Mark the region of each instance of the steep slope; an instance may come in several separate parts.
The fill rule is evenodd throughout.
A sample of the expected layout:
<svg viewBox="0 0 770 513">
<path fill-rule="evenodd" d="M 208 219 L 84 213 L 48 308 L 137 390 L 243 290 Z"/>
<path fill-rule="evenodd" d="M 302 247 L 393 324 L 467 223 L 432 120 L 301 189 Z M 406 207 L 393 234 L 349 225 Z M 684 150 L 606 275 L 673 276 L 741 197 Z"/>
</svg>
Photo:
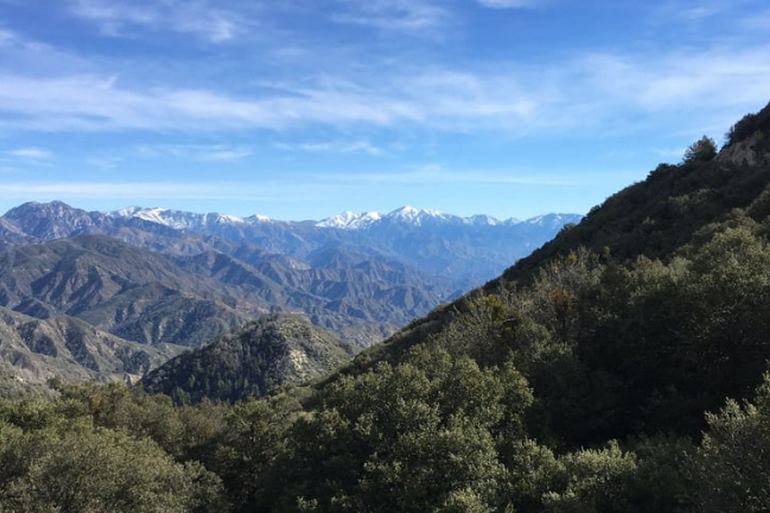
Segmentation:
<svg viewBox="0 0 770 513">
<path fill-rule="evenodd" d="M 578 224 L 566 226 L 551 240 L 507 269 L 502 275 L 454 302 L 440 307 L 423 318 L 415 321 L 388 340 L 358 357 L 361 364 L 402 353 L 407 347 L 445 328 L 457 314 L 464 311 L 468 302 L 485 295 L 499 293 L 529 284 L 534 276 L 552 262 L 582 248 L 599 255 L 604 261 L 621 263 L 632 261 L 641 256 L 666 260 L 696 239 L 699 231 L 714 223 L 727 220 L 738 208 L 757 221 L 763 221 L 770 213 L 770 104 L 759 113 L 746 116 L 731 129 L 732 136 L 714 159 L 685 161 L 677 165 L 661 164 L 643 181 L 623 189 L 592 209 Z"/>
<path fill-rule="evenodd" d="M 221 253 L 212 252 L 176 259 L 182 268 L 197 275 L 208 276 L 252 298 L 259 298 L 267 304 L 303 311 L 314 317 L 328 317 L 325 325 L 331 328 L 341 328 L 344 324 L 332 319 L 337 316 L 360 322 L 374 322 L 392 326 L 402 325 L 417 316 L 425 313 L 449 294 L 448 288 L 432 283 L 422 274 L 400 262 L 371 255 L 360 255 L 352 248 L 333 244 L 310 255 L 305 263 L 284 256 L 252 252 L 248 254 L 238 253 L 249 262 Z"/>
<path fill-rule="evenodd" d="M 552 241 L 481 288 L 415 322 L 381 344 L 363 352 L 348 366 L 327 378 L 325 384 L 372 369 L 379 361 L 398 362 L 417 344 L 440 344 L 483 361 L 498 362 L 512 350 L 541 403 L 553 417 L 548 427 L 570 443 L 585 444 L 613 437 L 622 438 L 638 430 L 653 432 L 659 428 L 696 435 L 703 426 L 703 411 L 718 408 L 725 396 L 749 397 L 770 357 L 770 338 L 767 265 L 770 213 L 770 105 L 760 113 L 746 118 L 754 124 L 742 138 L 732 137 L 718 155 L 695 156 L 677 165 L 661 165 L 643 182 L 632 185 L 593 209 L 579 225 L 563 231 Z M 743 120 L 731 133 L 745 133 Z"/>
<path fill-rule="evenodd" d="M 419 273 L 400 263 L 373 256 L 360 256 L 349 250 L 331 249 L 323 253 L 325 259 L 313 257 L 314 267 L 291 258 L 263 252 L 249 243 L 227 248 L 250 262 L 212 250 L 206 250 L 194 256 L 175 256 L 159 254 L 100 235 L 83 235 L 37 244 L 13 245 L 0 253 L 0 305 L 42 319 L 59 315 L 75 316 L 119 337 L 146 344 L 172 343 L 193 346 L 202 344 L 273 309 L 305 313 L 318 325 L 332 330 L 361 346 L 369 345 L 415 317 L 423 314 L 447 296 L 448 291 L 429 282 Z"/>
<path fill-rule="evenodd" d="M 259 306 L 236 297 L 214 280 L 184 272 L 168 257 L 142 250 L 103 236 L 81 236 L 39 244 L 13 247 L 0 254 L 0 305 L 35 317 L 46 318 L 55 315 L 66 315 L 80 318 L 99 328 L 124 338 L 152 345 L 171 343 L 198 345 L 253 318 L 262 311 Z"/>
<path fill-rule="evenodd" d="M 143 378 L 142 385 L 147 391 L 165 393 L 182 402 L 197 402 L 205 397 L 216 400 L 233 401 L 248 396 L 260 396 L 283 385 L 303 382 L 317 377 L 340 365 L 353 355 L 352 347 L 343 343 L 335 336 L 314 326 L 299 316 L 273 316 L 263 318 L 219 339 L 206 347 L 176 357 Z"/>
<path fill-rule="evenodd" d="M 183 351 L 182 347 L 165 344 L 155 347 L 134 343 L 101 331 L 78 319 L 65 316 L 59 316 L 44 320 L 37 319 L 0 307 L 0 362 L 11 366 L 6 371 L 11 373 L 16 381 L 22 384 L 40 384 L 55 376 L 65 381 L 79 381 L 89 379 L 135 381 L 148 371 Z"/>
</svg>

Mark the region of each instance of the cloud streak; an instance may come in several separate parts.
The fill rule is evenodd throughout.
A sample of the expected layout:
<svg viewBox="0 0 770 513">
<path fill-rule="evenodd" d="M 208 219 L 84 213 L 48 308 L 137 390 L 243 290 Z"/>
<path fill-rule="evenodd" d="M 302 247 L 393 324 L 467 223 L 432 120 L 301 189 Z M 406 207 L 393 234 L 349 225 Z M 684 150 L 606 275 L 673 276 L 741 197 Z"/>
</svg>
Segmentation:
<svg viewBox="0 0 770 513">
<path fill-rule="evenodd" d="M 729 52 L 721 50 L 673 53 L 666 56 L 593 53 L 541 67 L 499 66 L 495 69 L 459 70 L 448 68 L 362 73 L 350 76 L 323 76 L 252 95 L 236 95 L 215 89 L 166 87 L 143 88 L 125 85 L 114 77 L 98 75 L 74 75 L 47 77 L 6 74 L 0 77 L 0 128 L 7 130 L 68 131 L 110 131 L 133 130 L 201 132 L 255 129 L 282 130 L 320 125 L 336 128 L 369 126 L 378 127 L 410 126 L 453 131 L 491 130 L 513 134 L 569 130 L 602 125 L 627 114 L 629 123 L 640 114 L 658 113 L 672 109 L 682 112 L 702 113 L 753 109 L 765 102 L 770 81 L 770 47 L 765 46 Z M 222 161 L 246 156 L 243 149 L 235 153 L 220 153 Z M 303 148 L 308 151 L 334 150 L 333 145 Z M 372 147 L 346 148 L 376 154 Z"/>
<path fill-rule="evenodd" d="M 120 0 L 73 0 L 70 5 L 70 11 L 74 16 L 98 26 L 102 34 L 117 37 L 126 35 L 136 28 L 140 28 L 158 31 L 166 30 L 186 34 L 191 34 L 215 43 L 221 43 L 232 39 L 243 30 L 241 22 L 244 18 L 225 10 L 213 7 L 205 2 L 185 2 L 177 0 L 168 0 L 161 2 L 149 2 L 141 0 L 124 1 Z"/>
<path fill-rule="evenodd" d="M 114 182 L 73 181 L 69 182 L 26 182 L 0 183 L 0 193 L 10 197 L 39 198 L 80 198 L 128 200 L 135 199 L 159 199 L 220 200 L 232 199 L 268 201 L 275 198 L 274 192 L 267 188 L 256 187 L 252 184 L 215 182 L 211 183 L 147 182 Z"/>
<path fill-rule="evenodd" d="M 53 156 L 50 152 L 41 148 L 33 147 L 25 147 L 11 150 L 5 152 L 10 156 L 23 159 L 36 160 L 50 160 Z"/>
<path fill-rule="evenodd" d="M 386 153 L 383 149 L 365 140 L 357 140 L 348 142 L 342 141 L 320 142 L 298 143 L 277 143 L 275 146 L 281 150 L 290 151 L 315 152 L 322 153 L 363 153 L 373 156 L 381 156 Z"/>
<path fill-rule="evenodd" d="M 254 151 L 250 148 L 245 146 L 236 146 L 220 144 L 210 145 L 188 144 L 155 144 L 153 145 L 142 145 L 136 148 L 136 153 L 141 157 L 147 158 L 164 157 L 170 156 L 170 157 L 200 161 L 221 162 L 236 161 L 244 159 L 252 155 Z"/>
<path fill-rule="evenodd" d="M 364 2 L 357 0 L 343 0 L 337 3 L 340 8 L 331 17 L 335 22 L 374 27 L 380 29 L 413 32 L 432 28 L 443 24 L 450 19 L 449 11 L 439 6 L 437 2 L 430 0 L 369 0 Z"/>
<path fill-rule="evenodd" d="M 529 7 L 533 7 L 545 3 L 543 0 L 476 0 L 479 4 L 485 7 L 496 9 L 522 8 Z"/>
<path fill-rule="evenodd" d="M 500 170 L 492 171 L 477 169 L 459 171 L 455 170 L 446 170 L 429 165 L 429 167 L 406 172 L 380 173 L 353 173 L 324 175 L 325 179 L 341 184 L 370 186 L 377 185 L 416 186 L 432 186 L 452 184 L 465 184 L 475 186 L 530 186 L 571 187 L 577 185 L 575 181 L 561 177 L 538 173 L 505 172 Z"/>
<path fill-rule="evenodd" d="M 76 181 L 16 182 L 0 183 L 0 194 L 7 198 L 67 199 L 132 200 L 201 200 L 284 201 L 289 197 L 295 200 L 318 198 L 332 192 L 337 194 L 341 188 L 369 188 L 374 185 L 403 187 L 466 184 L 474 186 L 533 186 L 566 187 L 576 186 L 576 182 L 553 176 L 482 171 L 478 170 L 472 172 L 442 171 L 429 168 L 405 172 L 345 174 L 326 174 L 314 172 L 302 177 L 301 182 L 186 182 L 144 181 L 140 182 L 120 181 Z"/>
</svg>

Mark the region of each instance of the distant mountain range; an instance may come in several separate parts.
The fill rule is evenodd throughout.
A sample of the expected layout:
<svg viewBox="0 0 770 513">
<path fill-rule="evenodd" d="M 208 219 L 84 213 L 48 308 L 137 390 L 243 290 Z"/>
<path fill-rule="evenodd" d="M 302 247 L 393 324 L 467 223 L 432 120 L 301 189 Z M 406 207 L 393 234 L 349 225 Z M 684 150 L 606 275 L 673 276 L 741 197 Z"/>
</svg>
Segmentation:
<svg viewBox="0 0 770 513">
<path fill-rule="evenodd" d="M 409 264 L 430 275 L 437 277 L 457 291 L 467 290 L 495 276 L 509 265 L 549 240 L 566 224 L 579 222 L 582 216 L 575 214 L 548 214 L 521 221 L 513 218 L 501 220 L 485 215 L 462 217 L 431 210 L 404 206 L 389 213 L 367 212 L 357 214 L 349 211 L 317 221 L 280 221 L 261 215 L 238 217 L 216 213 L 200 214 L 166 209 L 132 207 L 97 216 L 110 216 L 115 224 L 137 221 L 149 222 L 187 233 L 255 243 L 265 250 L 303 259 L 313 252 L 330 244 L 347 244 L 364 254 L 384 256 Z"/>
<path fill-rule="evenodd" d="M 242 217 L 134 207 L 107 213 L 85 211 L 60 202 L 23 204 L 0 217 L 0 305 L 5 313 L 0 322 L 15 334 L 0 340 L 0 358 L 22 369 L 27 379 L 38 379 L 56 373 L 70 377 L 139 375 L 186 347 L 198 347 L 267 313 L 279 311 L 300 314 L 359 348 L 385 337 L 414 318 L 490 278 L 555 235 L 565 224 L 578 221 L 581 216 L 552 214 L 523 221 L 500 221 L 488 216 L 461 217 L 407 207 L 388 213 L 342 214 L 319 221 L 280 221 L 261 216 Z M 44 330 L 50 342 L 41 343 L 34 329 L 23 326 L 41 321 L 56 327 Z M 78 326 L 84 342 L 73 351 L 71 332 L 58 326 Z M 108 341 L 110 351 L 101 346 L 99 340 Z"/>
</svg>

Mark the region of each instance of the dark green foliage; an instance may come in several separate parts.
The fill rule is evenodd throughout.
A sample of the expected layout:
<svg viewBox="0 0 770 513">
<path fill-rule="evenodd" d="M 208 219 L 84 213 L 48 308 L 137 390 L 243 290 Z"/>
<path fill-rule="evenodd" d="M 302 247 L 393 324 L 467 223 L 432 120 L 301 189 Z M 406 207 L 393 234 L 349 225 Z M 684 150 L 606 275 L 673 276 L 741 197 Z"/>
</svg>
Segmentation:
<svg viewBox="0 0 770 513">
<path fill-rule="evenodd" d="M 693 498 L 695 509 L 704 512 L 725 513 L 740 512 L 753 513 L 766 512 L 770 504 L 770 409 L 770 376 L 766 375 L 754 402 L 741 405 L 732 399 L 717 413 L 707 415 L 708 427 L 700 446 L 688 465 L 694 489 Z"/>
<path fill-rule="evenodd" d="M 5 404 L 0 419 L 0 511 L 27 513 L 57 511 L 64 513 L 137 512 L 179 513 L 213 511 L 225 507 L 220 479 L 197 462 L 178 463 L 150 438 L 138 438 L 123 430 L 113 430 L 94 425 L 89 417 L 77 415 L 63 403 L 34 403 Z"/>
<path fill-rule="evenodd" d="M 691 145 L 686 150 L 683 158 L 683 162 L 688 163 L 693 163 L 699 161 L 708 161 L 713 159 L 717 154 L 717 149 L 715 141 L 707 136 L 703 136 L 702 138 Z"/>
<path fill-rule="evenodd" d="M 177 403 L 196 403 L 205 398 L 214 400 L 233 401 L 249 396 L 259 397 L 283 385 L 299 383 L 320 376 L 352 357 L 353 348 L 339 340 L 336 336 L 312 325 L 298 316 L 270 315 L 250 324 L 234 333 L 225 336 L 202 349 L 181 355 L 148 374 L 142 381 L 143 388 L 151 392 L 160 392 L 171 396 Z"/>
<path fill-rule="evenodd" d="M 457 502 L 470 501 L 483 511 L 493 511 L 502 499 L 500 485 L 506 469 L 498 460 L 495 441 L 505 436 L 512 440 L 521 435 L 519 413 L 532 401 L 526 383 L 514 369 L 482 369 L 469 358 L 452 359 L 445 350 L 420 348 L 412 352 L 404 362 L 394 367 L 384 363 L 359 378 L 345 378 L 332 385 L 323 395 L 323 405 L 314 415 L 298 424 L 297 468 L 302 472 L 291 480 L 300 487 L 298 493 L 318 504 L 323 510 L 387 512 L 392 511 L 415 512 L 460 507 Z M 329 475 L 329 482 L 317 482 L 318 475 Z M 327 451 L 318 453 L 316 447 L 327 447 Z"/>
<path fill-rule="evenodd" d="M 747 114 L 731 128 L 726 137 L 728 145 L 736 144 L 741 142 L 758 132 L 763 132 L 767 133 L 770 129 L 770 105 L 758 113 Z"/>
</svg>

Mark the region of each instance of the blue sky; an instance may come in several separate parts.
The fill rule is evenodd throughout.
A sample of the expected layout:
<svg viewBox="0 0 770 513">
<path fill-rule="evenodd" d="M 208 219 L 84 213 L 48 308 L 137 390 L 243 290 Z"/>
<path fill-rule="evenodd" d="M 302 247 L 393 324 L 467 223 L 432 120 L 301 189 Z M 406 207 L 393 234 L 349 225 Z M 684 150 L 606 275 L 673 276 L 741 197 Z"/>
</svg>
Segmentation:
<svg viewBox="0 0 770 513">
<path fill-rule="evenodd" d="M 283 219 L 320 218 L 342 210 L 390 210 L 404 204 L 466 215 L 478 213 L 520 218 L 546 212 L 585 212 L 613 192 L 646 176 L 659 162 L 677 162 L 688 144 L 705 133 L 720 141 L 732 122 L 770 102 L 770 4 L 763 0 L 664 0 L 657 2 L 605 0 L 124 0 L 0 0 L 0 210 L 25 201 L 60 199 L 85 208 L 105 210 L 134 204 L 245 215 L 260 213 Z"/>
</svg>

